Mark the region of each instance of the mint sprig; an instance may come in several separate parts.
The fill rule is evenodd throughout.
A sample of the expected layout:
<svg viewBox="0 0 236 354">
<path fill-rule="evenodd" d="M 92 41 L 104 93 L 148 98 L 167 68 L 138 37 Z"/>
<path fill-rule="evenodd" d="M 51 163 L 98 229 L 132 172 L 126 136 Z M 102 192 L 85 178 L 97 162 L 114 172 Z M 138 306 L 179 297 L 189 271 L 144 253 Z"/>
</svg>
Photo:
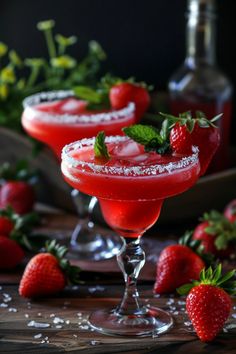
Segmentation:
<svg viewBox="0 0 236 354">
<path fill-rule="evenodd" d="M 170 147 L 168 139 L 168 137 L 165 130 L 159 132 L 156 128 L 152 126 L 146 125 L 136 124 L 138 125 L 135 125 L 123 128 L 124 133 L 133 140 L 142 145 L 145 147 L 145 151 L 154 151 L 158 153 L 158 154 L 162 154 L 166 153 L 169 149 Z"/>
<path fill-rule="evenodd" d="M 96 158 L 104 159 L 109 160 L 110 156 L 106 145 L 105 142 L 105 135 L 104 131 L 102 131 L 98 133 L 95 140 L 94 149 L 94 153 Z"/>
</svg>

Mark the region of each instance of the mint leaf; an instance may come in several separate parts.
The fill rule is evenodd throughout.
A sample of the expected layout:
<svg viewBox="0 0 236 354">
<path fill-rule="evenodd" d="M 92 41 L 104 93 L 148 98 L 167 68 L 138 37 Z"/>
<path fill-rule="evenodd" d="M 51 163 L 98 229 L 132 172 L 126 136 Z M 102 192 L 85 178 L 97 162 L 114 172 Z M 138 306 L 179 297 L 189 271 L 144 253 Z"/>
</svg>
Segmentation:
<svg viewBox="0 0 236 354">
<path fill-rule="evenodd" d="M 79 98 L 87 101 L 91 103 L 101 103 L 103 98 L 101 94 L 96 90 L 93 89 L 86 86 L 76 86 L 78 87 L 74 87 L 73 91 L 74 91 L 75 96 Z"/>
<path fill-rule="evenodd" d="M 164 154 L 169 148 L 169 144 L 167 140 L 165 140 L 165 135 L 163 132 L 163 137 L 160 133 L 155 127 L 146 125 L 136 124 L 138 125 L 135 125 L 123 128 L 124 133 L 133 140 L 142 145 L 145 147 L 145 151 L 155 151 L 160 154 Z"/>
<path fill-rule="evenodd" d="M 104 131 L 102 131 L 98 133 L 95 140 L 94 149 L 95 157 L 100 158 L 104 158 L 108 160 L 110 157 L 107 147 L 105 143 L 105 135 Z"/>
</svg>

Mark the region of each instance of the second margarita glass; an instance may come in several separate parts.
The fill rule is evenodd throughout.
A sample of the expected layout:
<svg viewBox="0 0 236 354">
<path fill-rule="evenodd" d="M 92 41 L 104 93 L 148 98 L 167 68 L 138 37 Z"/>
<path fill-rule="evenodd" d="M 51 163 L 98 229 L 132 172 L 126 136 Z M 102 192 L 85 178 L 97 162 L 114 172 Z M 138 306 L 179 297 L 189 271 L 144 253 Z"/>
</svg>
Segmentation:
<svg viewBox="0 0 236 354">
<path fill-rule="evenodd" d="M 43 92 L 27 97 L 23 102 L 24 111 L 22 117 L 22 124 L 27 133 L 32 137 L 44 143 L 50 147 L 56 155 L 59 163 L 61 159 L 61 152 L 64 145 L 76 140 L 96 135 L 100 130 L 104 130 L 108 134 L 120 134 L 123 127 L 133 124 L 136 120 L 134 103 L 130 102 L 127 106 L 120 110 L 92 111 L 87 108 L 87 102 L 75 98 L 72 91 L 59 91 Z M 70 245 L 70 252 L 80 259 L 99 260 L 109 258 L 115 255 L 119 251 L 120 245 L 119 238 L 115 235 L 103 236 L 101 232 L 96 232 L 88 214 L 88 210 L 92 210 L 95 203 L 95 198 L 88 200 L 87 196 L 73 189 L 72 195 L 78 210 L 80 220 L 72 235 Z"/>
</svg>

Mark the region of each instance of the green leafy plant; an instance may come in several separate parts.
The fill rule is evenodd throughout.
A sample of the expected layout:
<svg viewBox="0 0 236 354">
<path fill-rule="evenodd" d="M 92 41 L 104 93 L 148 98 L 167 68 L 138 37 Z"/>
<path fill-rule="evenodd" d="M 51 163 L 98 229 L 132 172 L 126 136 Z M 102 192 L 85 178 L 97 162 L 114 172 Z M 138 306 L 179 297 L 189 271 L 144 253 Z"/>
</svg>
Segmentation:
<svg viewBox="0 0 236 354">
<path fill-rule="evenodd" d="M 106 55 L 99 43 L 93 40 L 88 43 L 88 51 L 86 56 L 78 59 L 68 54 L 68 49 L 78 41 L 76 36 L 65 37 L 61 34 L 54 35 L 53 30 L 56 23 L 52 20 L 38 22 L 37 27 L 44 35 L 48 50 L 48 58 L 30 58 L 22 59 L 14 50 L 10 50 L 5 43 L 0 42 L 0 126 L 6 127 L 20 131 L 22 131 L 20 120 L 22 109 L 22 100 L 27 96 L 40 91 L 46 91 L 60 89 L 70 89 L 73 87 L 83 85 L 93 85 L 97 82 L 98 76 L 102 61 L 106 60 Z"/>
</svg>

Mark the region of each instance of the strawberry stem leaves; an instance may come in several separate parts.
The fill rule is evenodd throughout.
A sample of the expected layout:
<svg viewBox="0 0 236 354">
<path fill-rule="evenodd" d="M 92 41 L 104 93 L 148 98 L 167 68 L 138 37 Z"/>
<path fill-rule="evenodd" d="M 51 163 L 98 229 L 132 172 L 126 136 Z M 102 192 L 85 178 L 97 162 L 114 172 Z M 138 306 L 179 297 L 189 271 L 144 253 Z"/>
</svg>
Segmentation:
<svg viewBox="0 0 236 354">
<path fill-rule="evenodd" d="M 195 286 L 201 285 L 202 284 L 206 285 L 210 285 L 222 288 L 224 290 L 231 295 L 235 295 L 236 293 L 236 281 L 235 281 L 231 279 L 235 276 L 236 270 L 236 269 L 234 269 L 224 275 L 222 275 L 222 265 L 218 264 L 216 268 L 213 270 L 211 266 L 207 269 L 204 268 L 200 273 L 200 280 L 198 281 L 194 280 L 192 283 L 186 284 L 177 289 L 177 292 L 181 295 L 185 295 Z"/>
</svg>

